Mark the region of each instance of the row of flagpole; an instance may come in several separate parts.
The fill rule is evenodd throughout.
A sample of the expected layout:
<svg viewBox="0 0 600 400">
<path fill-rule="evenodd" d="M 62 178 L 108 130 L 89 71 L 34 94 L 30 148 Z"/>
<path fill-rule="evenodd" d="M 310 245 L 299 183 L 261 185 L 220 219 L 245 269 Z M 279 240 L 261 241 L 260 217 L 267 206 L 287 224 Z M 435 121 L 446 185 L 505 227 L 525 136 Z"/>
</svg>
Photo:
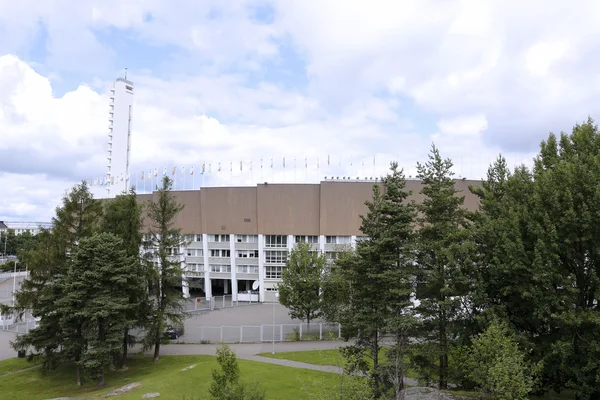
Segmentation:
<svg viewBox="0 0 600 400">
<path fill-rule="evenodd" d="M 148 181 L 152 182 L 160 177 L 170 176 L 176 182 L 178 167 L 172 166 L 170 170 L 164 166 L 160 175 L 159 168 L 150 169 L 147 173 L 145 171 L 134 174 L 135 178 L 121 174 L 116 176 L 105 176 L 91 179 L 87 181 L 90 186 L 102 186 L 106 187 L 119 184 L 119 182 L 130 181 L 130 185 L 135 180 L 136 185 L 139 189 L 138 183 L 141 181 L 143 186 Z M 201 166 L 200 175 L 204 176 L 207 173 L 218 173 L 223 172 L 226 168 L 226 163 L 218 162 L 204 162 Z M 193 187 L 195 187 L 195 167 L 191 166 L 186 172 L 186 166 L 181 166 L 180 171 L 180 175 L 185 177 L 188 173 L 192 178 Z M 245 166 L 248 171 L 253 171 L 253 162 L 251 159 L 249 162 L 239 161 L 239 171 L 243 172 Z M 260 159 L 260 163 L 258 167 L 262 170 L 266 168 L 275 169 L 275 159 L 271 158 L 267 166 L 263 163 L 263 159 Z M 292 168 L 289 162 L 286 165 L 286 157 L 282 157 L 282 169 Z M 332 162 L 332 158 L 328 154 L 326 163 L 328 167 L 335 166 Z M 307 171 L 309 167 L 309 160 L 306 156 L 304 159 L 304 167 Z M 297 158 L 293 158 L 293 167 L 296 172 L 298 165 Z M 234 164 L 232 160 L 229 163 L 229 171 L 234 172 Z M 365 157 L 356 160 L 364 167 L 365 165 Z M 373 167 L 376 166 L 377 155 L 372 157 Z M 318 156 L 315 163 L 318 170 L 321 166 Z M 340 157 L 337 166 L 342 168 L 342 157 Z M 351 156 L 350 161 L 350 166 L 353 166 L 355 162 Z"/>
<path fill-rule="evenodd" d="M 184 166 L 163 167 L 162 171 L 157 167 L 144 171 L 140 171 L 128 176 L 121 175 L 115 176 L 104 176 L 87 180 L 89 186 L 104 187 L 108 188 L 121 182 L 129 181 L 127 186 L 135 186 L 138 190 L 146 192 L 147 183 L 151 191 L 160 181 L 162 177 L 169 176 L 174 182 L 174 189 L 187 189 L 188 182 L 187 175 L 192 177 L 192 189 L 196 188 L 195 178 L 196 172 L 194 165 L 188 167 Z M 297 181 L 298 159 L 293 157 L 293 164 L 283 156 L 275 165 L 275 158 L 265 160 L 261 158 L 258 164 L 253 166 L 253 161 L 239 161 L 239 169 L 237 162 L 202 162 L 199 172 L 202 178 L 202 186 L 204 186 L 204 179 L 206 174 L 216 174 L 220 176 L 229 169 L 231 181 L 239 170 L 241 180 L 244 171 L 249 171 L 253 182 L 254 180 L 252 173 L 258 167 L 262 181 L 264 170 L 271 170 L 271 180 L 274 180 L 274 171 L 283 172 L 283 180 L 286 181 L 286 170 L 294 169 L 294 181 Z M 326 173 L 339 173 L 338 168 L 344 168 L 348 167 L 355 168 L 360 167 L 360 175 L 368 174 L 375 178 L 377 174 L 386 173 L 390 162 L 394 161 L 393 157 L 382 155 L 355 158 L 350 156 L 348 164 L 344 163 L 341 156 L 332 163 L 332 157 L 328 155 L 325 162 L 321 164 L 318 157 L 309 164 L 309 158 L 300 159 L 300 167 L 305 170 L 307 181 L 309 169 L 315 171 L 314 167 Z M 462 157 L 459 162 L 454 164 L 464 173 L 464 161 Z M 492 159 L 485 162 L 481 158 L 480 163 L 486 171 Z M 475 176 L 474 171 L 470 171 L 469 177 L 478 179 L 484 176 Z M 182 184 L 178 185 L 178 176 Z M 351 174 L 357 173 L 356 169 Z M 396 158 L 399 164 L 403 164 Z"/>
</svg>

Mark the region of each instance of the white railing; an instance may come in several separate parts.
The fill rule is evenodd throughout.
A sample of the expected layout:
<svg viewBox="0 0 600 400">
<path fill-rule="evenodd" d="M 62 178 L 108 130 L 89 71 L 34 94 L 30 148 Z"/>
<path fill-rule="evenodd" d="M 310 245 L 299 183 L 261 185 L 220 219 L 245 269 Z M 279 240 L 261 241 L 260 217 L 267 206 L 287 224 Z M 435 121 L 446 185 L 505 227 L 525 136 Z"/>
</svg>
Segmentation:
<svg viewBox="0 0 600 400">
<path fill-rule="evenodd" d="M 16 273 L 14 272 L 6 272 L 0 273 L 0 280 L 16 277 L 24 277 L 29 276 L 29 272 L 27 271 L 17 271 Z"/>
<path fill-rule="evenodd" d="M 188 312 L 193 311 L 211 311 L 217 309 L 222 309 L 250 305 L 256 305 L 261 304 L 257 293 L 238 293 L 238 300 L 234 300 L 232 295 L 217 296 L 209 297 L 198 297 L 194 298 L 194 302 L 191 308 L 187 310 Z"/>
<path fill-rule="evenodd" d="M 309 327 L 305 322 L 300 324 L 253 325 L 229 326 L 202 326 L 198 329 L 190 330 L 186 330 L 185 334 L 179 340 L 183 342 L 194 343 L 242 343 L 285 342 L 307 340 L 337 340 L 341 338 L 341 325 L 336 323 L 311 323 Z"/>
</svg>

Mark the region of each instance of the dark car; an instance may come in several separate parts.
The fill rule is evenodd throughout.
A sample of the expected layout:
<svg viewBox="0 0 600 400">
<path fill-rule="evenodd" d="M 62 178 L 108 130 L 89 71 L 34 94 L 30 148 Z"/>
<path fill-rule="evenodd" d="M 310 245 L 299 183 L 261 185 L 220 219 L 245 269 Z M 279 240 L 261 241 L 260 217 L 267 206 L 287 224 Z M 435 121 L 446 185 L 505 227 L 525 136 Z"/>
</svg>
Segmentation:
<svg viewBox="0 0 600 400">
<path fill-rule="evenodd" d="M 183 326 L 181 326 L 171 327 L 173 326 L 169 327 L 165 330 L 165 335 L 168 339 L 172 340 L 176 340 L 177 339 L 184 334 L 184 330 Z"/>
</svg>

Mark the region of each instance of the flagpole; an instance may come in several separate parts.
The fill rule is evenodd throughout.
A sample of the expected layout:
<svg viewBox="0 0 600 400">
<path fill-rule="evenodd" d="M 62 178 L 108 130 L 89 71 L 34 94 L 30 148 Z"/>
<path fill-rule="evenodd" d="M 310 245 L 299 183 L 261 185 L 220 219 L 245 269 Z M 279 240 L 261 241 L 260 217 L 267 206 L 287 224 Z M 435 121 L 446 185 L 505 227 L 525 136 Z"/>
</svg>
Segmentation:
<svg viewBox="0 0 600 400">
<path fill-rule="evenodd" d="M 193 166 L 192 168 L 192 180 L 193 178 L 192 187 L 193 185 L 192 190 L 195 190 L 195 172 Z"/>
</svg>

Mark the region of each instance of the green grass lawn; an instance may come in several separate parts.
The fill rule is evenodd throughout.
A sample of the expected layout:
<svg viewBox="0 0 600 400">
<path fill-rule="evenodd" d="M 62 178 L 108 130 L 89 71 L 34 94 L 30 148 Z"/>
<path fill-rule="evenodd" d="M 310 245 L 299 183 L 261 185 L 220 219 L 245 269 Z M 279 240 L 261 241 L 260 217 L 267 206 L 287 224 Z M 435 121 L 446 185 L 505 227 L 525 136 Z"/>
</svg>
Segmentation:
<svg viewBox="0 0 600 400">
<path fill-rule="evenodd" d="M 79 389 L 75 384 L 75 372 L 73 368 L 62 368 L 43 375 L 39 369 L 34 369 L 0 377 L 1 398 L 6 400 L 15 399 L 41 400 L 57 397 L 78 397 L 82 398 L 99 397 L 117 388 L 132 382 L 141 382 L 142 386 L 126 394 L 118 396 L 118 400 L 140 399 L 144 393 L 161 392 L 160 399 L 170 399 L 177 400 L 202 398 L 207 395 L 212 378 L 211 371 L 217 367 L 216 358 L 212 356 L 165 356 L 157 363 L 152 363 L 150 357 L 135 357 L 129 361 L 128 371 L 113 371 L 107 374 L 105 389 L 95 390 L 95 382 L 88 382 Z M 306 386 L 311 386 L 313 382 L 320 382 L 319 387 L 335 387 L 338 378 L 336 374 L 286 367 L 270 364 L 242 360 L 238 360 L 243 381 L 258 381 L 267 391 L 267 399 L 307 399 L 307 395 L 300 389 Z M 14 359 L 0 361 L 0 370 L 8 370 L 8 365 L 14 371 L 16 364 Z M 195 368 L 180 373 L 180 369 L 197 363 Z M 26 368 L 31 365 L 20 365 Z"/>
<path fill-rule="evenodd" d="M 36 364 L 28 362 L 25 358 L 11 358 L 13 359 L 8 359 L 0 362 L 0 376 L 12 372 L 32 367 L 36 365 Z"/>
<path fill-rule="evenodd" d="M 339 349 L 329 349 L 325 350 L 314 350 L 304 351 L 272 353 L 263 353 L 257 354 L 260 356 L 306 363 L 316 365 L 343 366 L 343 358 Z"/>
</svg>

